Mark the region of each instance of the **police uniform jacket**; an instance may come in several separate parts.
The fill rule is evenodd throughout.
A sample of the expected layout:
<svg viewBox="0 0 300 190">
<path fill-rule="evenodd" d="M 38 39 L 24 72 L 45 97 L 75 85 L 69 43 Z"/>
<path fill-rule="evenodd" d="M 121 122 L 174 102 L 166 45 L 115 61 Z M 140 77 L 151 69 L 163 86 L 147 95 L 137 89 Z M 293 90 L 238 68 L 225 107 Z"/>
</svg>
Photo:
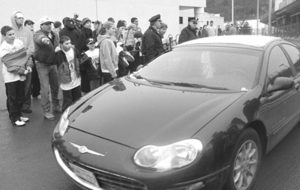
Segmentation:
<svg viewBox="0 0 300 190">
<path fill-rule="evenodd" d="M 154 27 L 150 26 L 146 31 L 143 36 L 142 41 L 142 52 L 145 57 L 146 64 L 147 63 L 149 62 L 164 52 L 163 47 L 161 36 L 158 32 Z"/>
<path fill-rule="evenodd" d="M 179 37 L 179 44 L 180 44 L 187 41 L 193 40 L 198 38 L 198 36 L 196 34 L 196 30 L 192 29 L 188 24 L 188 26 L 183 29 L 182 29 L 181 33 Z"/>
</svg>

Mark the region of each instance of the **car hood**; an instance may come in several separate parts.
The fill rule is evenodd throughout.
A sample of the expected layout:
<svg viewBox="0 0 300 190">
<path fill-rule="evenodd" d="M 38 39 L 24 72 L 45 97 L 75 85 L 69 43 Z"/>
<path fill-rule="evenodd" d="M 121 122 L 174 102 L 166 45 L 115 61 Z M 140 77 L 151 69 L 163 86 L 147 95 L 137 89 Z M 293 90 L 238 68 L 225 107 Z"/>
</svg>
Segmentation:
<svg viewBox="0 0 300 190">
<path fill-rule="evenodd" d="M 138 148 L 149 144 L 164 145 L 192 137 L 198 131 L 241 96 L 245 93 L 240 92 L 236 93 L 213 91 L 186 91 L 186 88 L 171 89 L 148 85 L 138 84 L 123 79 L 114 84 L 105 85 L 97 90 L 92 92 L 74 105 L 74 110 L 70 117 L 70 127 L 121 144 L 134 148 Z"/>
</svg>

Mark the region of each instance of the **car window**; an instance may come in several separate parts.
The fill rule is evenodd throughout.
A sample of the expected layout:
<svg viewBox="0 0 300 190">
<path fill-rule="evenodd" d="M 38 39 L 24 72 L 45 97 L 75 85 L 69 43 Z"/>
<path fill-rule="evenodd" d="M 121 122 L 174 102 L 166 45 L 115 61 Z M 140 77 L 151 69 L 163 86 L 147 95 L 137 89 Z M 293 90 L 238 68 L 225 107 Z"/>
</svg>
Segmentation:
<svg viewBox="0 0 300 190">
<path fill-rule="evenodd" d="M 288 62 L 288 60 L 284 53 L 279 46 L 275 46 L 271 51 L 269 59 L 268 68 L 268 76 L 271 82 L 272 81 L 278 77 L 285 77 L 292 78 L 293 76 L 293 75 L 292 71 Z"/>
<path fill-rule="evenodd" d="M 221 87 L 235 90 L 252 89 L 258 66 L 260 62 L 262 54 L 261 50 L 248 49 L 244 48 L 218 47 L 184 47 L 175 49 L 171 52 L 164 54 L 153 61 L 138 73 L 143 77 L 153 81 L 184 83 L 204 85 L 212 87 Z"/>
<path fill-rule="evenodd" d="M 300 73 L 300 50 L 294 46 L 286 44 L 284 44 L 282 45 L 287 52 L 292 61 L 292 62 L 294 65 L 297 72 L 298 73 Z"/>
</svg>

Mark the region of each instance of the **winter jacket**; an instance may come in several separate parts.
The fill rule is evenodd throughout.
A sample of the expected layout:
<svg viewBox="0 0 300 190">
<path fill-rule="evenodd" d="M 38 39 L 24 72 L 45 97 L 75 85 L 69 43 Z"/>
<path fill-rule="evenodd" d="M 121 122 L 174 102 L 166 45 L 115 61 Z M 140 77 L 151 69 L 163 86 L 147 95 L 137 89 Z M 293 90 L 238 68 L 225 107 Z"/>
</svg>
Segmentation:
<svg viewBox="0 0 300 190">
<path fill-rule="evenodd" d="M 236 35 L 237 34 L 237 30 L 236 27 L 232 26 L 229 28 L 229 32 L 228 35 Z"/>
<path fill-rule="evenodd" d="M 58 70 L 58 75 L 61 83 L 66 84 L 72 82 L 70 69 L 69 68 L 69 64 L 66 57 L 65 53 L 61 50 L 55 53 L 55 58 L 54 62 L 57 66 Z M 74 62 L 75 70 L 77 77 L 80 77 L 80 66 L 79 59 L 80 61 L 80 56 L 79 52 L 75 49 L 70 49 L 74 51 Z"/>
<path fill-rule="evenodd" d="M 110 73 L 112 77 L 117 77 L 117 75 L 116 71 L 118 68 L 118 57 L 115 44 L 114 43 L 111 39 L 111 37 L 107 35 L 99 35 L 98 40 L 99 45 L 100 43 L 100 51 L 99 55 L 100 59 L 100 63 L 101 69 L 103 73 Z"/>
<path fill-rule="evenodd" d="M 68 28 L 66 25 L 59 33 L 59 35 L 60 37 L 65 36 L 69 37 L 71 40 L 71 42 L 79 52 L 82 52 L 83 47 L 85 46 L 85 42 L 83 40 L 83 33 L 79 30 L 75 28 Z"/>
<path fill-rule="evenodd" d="M 93 33 L 91 29 L 87 28 L 82 27 L 84 28 L 81 29 L 82 35 L 82 39 L 84 44 L 81 51 L 79 52 L 83 51 L 87 51 L 89 49 L 86 44 L 87 39 L 89 38 L 93 38 Z"/>
<path fill-rule="evenodd" d="M 197 30 L 193 29 L 188 25 L 187 27 L 183 28 L 179 37 L 179 44 L 192 40 L 196 39 L 199 37 L 196 35 L 196 31 Z"/>
<path fill-rule="evenodd" d="M 143 36 L 142 39 L 142 52 L 145 56 L 145 62 L 147 63 L 149 62 L 163 53 L 164 49 L 163 48 L 162 39 L 161 41 L 161 36 L 158 32 L 154 27 L 150 26 L 146 31 Z"/>
<path fill-rule="evenodd" d="M 203 38 L 208 37 L 208 33 L 205 27 L 202 31 L 201 38 Z"/>
<path fill-rule="evenodd" d="M 22 41 L 26 50 L 28 56 L 29 54 L 29 56 L 33 55 L 34 49 L 33 33 L 27 28 L 22 25 L 23 26 L 18 27 L 16 23 L 15 16 L 18 13 L 22 13 L 19 11 L 15 11 L 11 16 L 11 22 L 13 30 L 14 30 L 16 39 L 18 39 Z M 33 67 L 33 65 L 30 65 L 30 67 Z"/>
<path fill-rule="evenodd" d="M 34 40 L 35 48 L 34 55 L 34 59 L 39 62 L 44 63 L 51 65 L 54 64 L 55 53 L 55 49 L 59 44 L 59 38 L 56 33 L 55 33 L 52 31 L 50 32 L 52 36 L 52 38 L 50 38 L 48 37 L 48 33 L 40 29 L 34 35 Z M 50 43 L 48 44 L 43 43 L 42 40 L 44 38 L 48 38 L 50 41 Z"/>
</svg>

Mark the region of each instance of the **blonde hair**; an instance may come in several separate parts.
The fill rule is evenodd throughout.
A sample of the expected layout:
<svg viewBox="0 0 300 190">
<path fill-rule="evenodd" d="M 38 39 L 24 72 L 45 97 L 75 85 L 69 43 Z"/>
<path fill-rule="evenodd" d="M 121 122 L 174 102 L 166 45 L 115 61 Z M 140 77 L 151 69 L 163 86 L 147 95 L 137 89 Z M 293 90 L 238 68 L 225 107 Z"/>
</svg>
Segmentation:
<svg viewBox="0 0 300 190">
<path fill-rule="evenodd" d="M 161 22 L 160 30 L 161 29 L 166 28 L 167 30 L 168 27 L 166 23 Z"/>
<path fill-rule="evenodd" d="M 106 31 L 111 28 L 114 24 L 113 22 L 108 21 L 104 23 L 103 23 L 99 32 L 100 34 L 101 35 L 107 34 L 106 33 Z"/>
</svg>

